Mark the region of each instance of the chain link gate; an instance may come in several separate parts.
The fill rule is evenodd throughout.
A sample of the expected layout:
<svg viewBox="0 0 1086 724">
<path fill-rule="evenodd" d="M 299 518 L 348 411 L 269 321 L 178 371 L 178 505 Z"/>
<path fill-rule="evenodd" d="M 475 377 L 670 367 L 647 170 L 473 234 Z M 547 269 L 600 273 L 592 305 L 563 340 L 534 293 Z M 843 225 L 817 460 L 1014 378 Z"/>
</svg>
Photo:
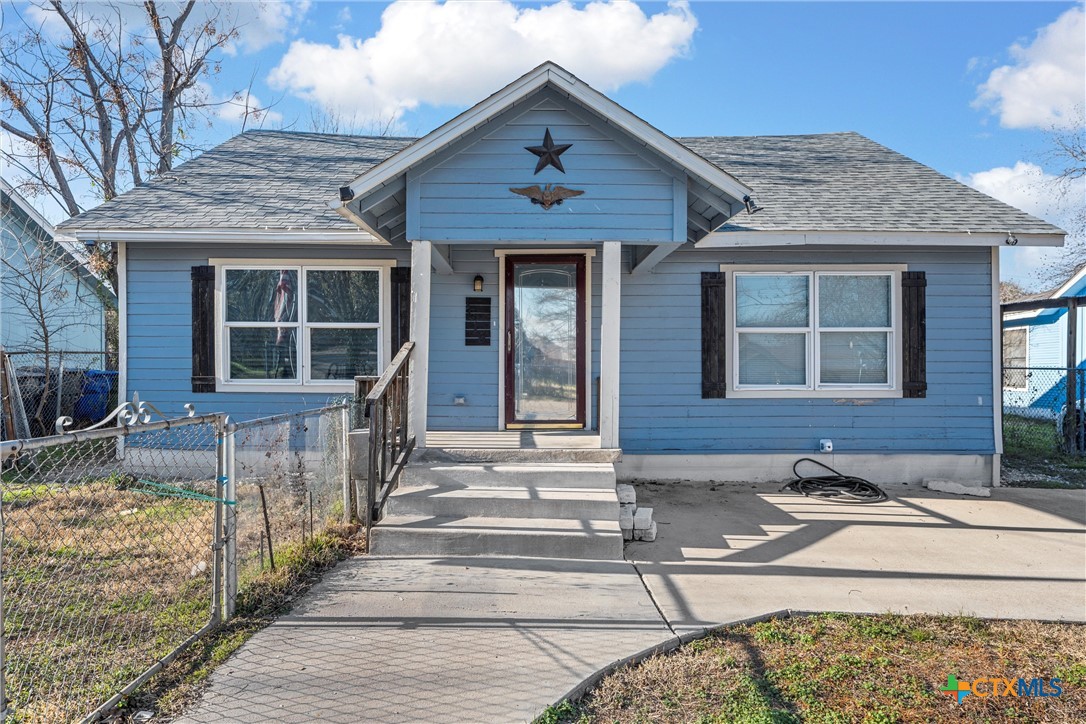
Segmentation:
<svg viewBox="0 0 1086 724">
<path fill-rule="evenodd" d="M 0 647 L 0 718 L 31 722 L 96 721 L 192 643 L 223 621 L 223 543 L 233 524 L 232 501 L 224 495 L 227 466 L 227 418 L 223 415 L 193 415 L 180 419 L 151 421 L 152 407 L 133 398 L 94 429 L 3 443 L 0 512 L 0 619 L 3 625 Z M 117 427 L 103 427 L 115 419 Z"/>
</svg>

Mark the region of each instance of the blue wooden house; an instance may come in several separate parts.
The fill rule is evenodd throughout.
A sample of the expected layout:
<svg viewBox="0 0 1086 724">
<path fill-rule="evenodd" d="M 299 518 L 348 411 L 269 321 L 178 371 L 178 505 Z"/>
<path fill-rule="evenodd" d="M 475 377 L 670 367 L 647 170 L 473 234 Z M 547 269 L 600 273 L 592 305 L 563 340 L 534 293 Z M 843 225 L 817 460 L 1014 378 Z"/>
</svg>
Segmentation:
<svg viewBox="0 0 1086 724">
<path fill-rule="evenodd" d="M 1008 413 L 1036 419 L 1056 420 L 1067 405 L 1067 386 L 1068 370 L 1073 367 L 1079 370 L 1076 386 L 1080 407 L 1086 375 L 1081 371 L 1086 365 L 1086 316 L 1080 312 L 1076 315 L 1073 360 L 1069 348 L 1069 315 L 1066 307 L 1051 307 L 1042 309 L 1009 312 L 1003 315 L 1003 388 L 1004 410 Z M 1086 295 L 1086 268 L 1082 268 L 1053 290 L 1028 297 L 1018 301 L 1063 300 Z"/>
<path fill-rule="evenodd" d="M 786 478 L 796 457 L 814 455 L 829 440 L 834 467 L 882 481 L 937 477 L 989 482 L 997 475 L 1000 450 L 999 249 L 1005 245 L 1060 245 L 1064 231 L 965 186 L 856 133 L 785 136 L 671 138 L 557 66 L 548 62 L 421 138 L 381 138 L 274 131 L 247 131 L 156 180 L 60 225 L 66 234 L 119 244 L 123 389 L 174 413 L 189 401 L 242 418 L 308 408 L 353 390 L 353 376 L 380 374 L 406 340 L 413 340 L 411 425 L 419 449 L 444 446 L 453 434 L 502 435 L 514 445 L 537 445 L 549 434 L 577 437 L 579 446 L 613 452 L 619 478 L 746 480 Z"/>
</svg>

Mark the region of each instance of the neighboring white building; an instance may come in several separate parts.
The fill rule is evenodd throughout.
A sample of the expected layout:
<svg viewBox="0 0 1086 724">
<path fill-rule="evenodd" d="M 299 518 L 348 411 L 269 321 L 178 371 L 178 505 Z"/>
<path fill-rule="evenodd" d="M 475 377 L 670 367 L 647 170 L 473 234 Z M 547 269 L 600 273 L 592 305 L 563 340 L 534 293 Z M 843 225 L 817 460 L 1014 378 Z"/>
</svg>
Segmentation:
<svg viewBox="0 0 1086 724">
<path fill-rule="evenodd" d="M 2 201 L 2 257 L 0 261 L 0 343 L 7 352 L 42 352 L 47 336 L 50 350 L 69 352 L 102 352 L 106 350 L 106 309 L 116 304 L 116 297 L 106 283 L 92 274 L 70 248 L 56 238 L 53 226 L 32 207 L 6 180 L 0 179 L 0 197 Z"/>
</svg>

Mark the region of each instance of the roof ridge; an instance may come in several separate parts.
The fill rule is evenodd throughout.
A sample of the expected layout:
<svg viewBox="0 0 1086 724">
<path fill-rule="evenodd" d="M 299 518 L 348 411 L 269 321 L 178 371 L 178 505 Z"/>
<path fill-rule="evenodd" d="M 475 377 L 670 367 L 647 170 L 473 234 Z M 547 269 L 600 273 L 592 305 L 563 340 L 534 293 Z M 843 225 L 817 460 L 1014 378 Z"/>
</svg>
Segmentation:
<svg viewBox="0 0 1086 724">
<path fill-rule="evenodd" d="M 236 138 L 251 134 L 259 134 L 299 136 L 310 136 L 326 138 L 336 138 L 398 141 L 417 140 L 417 137 L 409 136 L 369 135 L 364 134 L 332 133 L 316 131 L 308 131 L 288 129 L 248 129 L 222 142 L 226 143 Z M 222 145 L 218 144 L 216 148 Z"/>
</svg>

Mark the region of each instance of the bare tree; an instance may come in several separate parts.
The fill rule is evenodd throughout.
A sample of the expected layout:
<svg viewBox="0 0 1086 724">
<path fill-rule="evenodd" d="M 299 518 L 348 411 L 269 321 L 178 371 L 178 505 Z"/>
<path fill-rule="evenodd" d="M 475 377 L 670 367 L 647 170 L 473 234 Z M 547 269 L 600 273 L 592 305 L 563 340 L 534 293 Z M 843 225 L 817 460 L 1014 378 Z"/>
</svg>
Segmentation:
<svg viewBox="0 0 1086 724">
<path fill-rule="evenodd" d="M 348 116 L 341 111 L 325 109 L 317 107 L 309 107 L 308 117 L 303 125 L 305 130 L 315 133 L 386 137 L 392 137 L 397 126 L 397 120 L 395 116 L 383 116 L 377 115 L 367 119 L 360 119 L 357 114 Z"/>
<path fill-rule="evenodd" d="M 999 282 L 999 287 L 1000 303 L 1006 303 L 1016 301 L 1028 295 L 1028 293 L 1017 283 L 1013 281 L 1008 281 L 1004 280 Z"/>
<path fill-rule="evenodd" d="M 1054 127 L 1047 133 L 1048 149 L 1043 156 L 1044 160 L 1056 168 L 1056 177 L 1049 185 L 1049 190 L 1053 193 L 1055 205 L 1065 210 L 1068 239 L 1064 252 L 1054 259 L 1043 281 L 1054 284 L 1064 281 L 1086 264 L 1086 194 L 1083 181 L 1086 177 L 1086 107 L 1079 105 L 1070 125 L 1066 127 Z"/>
<path fill-rule="evenodd" d="M 18 187 L 29 196 L 48 194 L 73 216 L 82 210 L 74 186 L 89 181 L 98 199 L 105 202 L 151 175 L 168 172 L 178 158 L 193 150 L 187 143 L 192 128 L 220 103 L 203 92 L 199 81 L 219 72 L 218 54 L 238 35 L 236 26 L 213 4 L 190 0 L 170 5 L 177 11 L 169 15 L 156 0 L 90 6 L 59 0 L 38 1 L 35 16 L 5 4 L 5 31 L 0 46 L 0 63 L 5 69 L 0 88 L 5 105 L 0 110 L 0 126 L 16 140 L 6 160 L 25 177 Z M 114 282 L 115 250 L 102 249 L 103 265 Z"/>
</svg>

